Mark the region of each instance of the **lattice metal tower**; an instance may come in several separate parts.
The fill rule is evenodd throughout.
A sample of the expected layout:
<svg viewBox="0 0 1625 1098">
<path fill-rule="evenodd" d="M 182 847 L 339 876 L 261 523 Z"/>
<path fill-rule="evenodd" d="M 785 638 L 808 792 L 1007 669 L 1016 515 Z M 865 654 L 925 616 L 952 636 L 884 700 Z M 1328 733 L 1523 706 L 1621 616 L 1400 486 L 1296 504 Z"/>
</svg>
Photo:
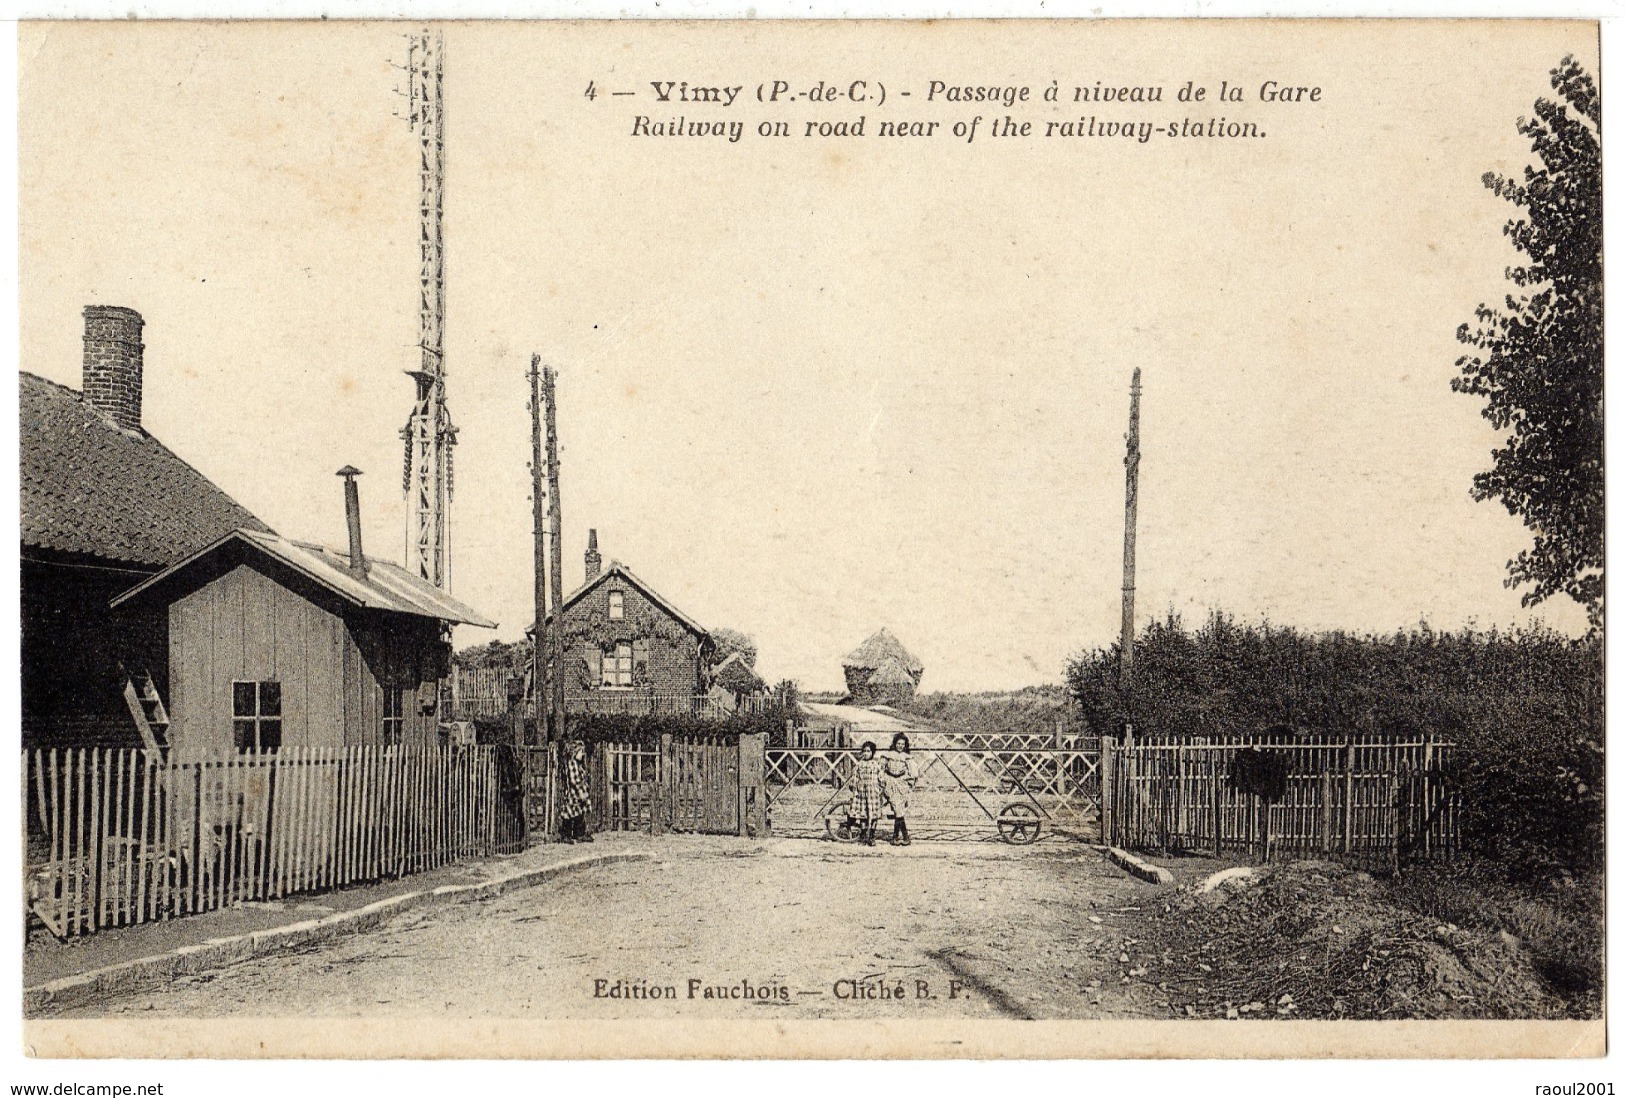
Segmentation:
<svg viewBox="0 0 1625 1098">
<path fill-rule="evenodd" d="M 442 83 L 443 40 L 439 33 L 425 30 L 411 40 L 408 74 L 409 122 L 415 135 L 419 158 L 420 188 L 420 369 L 406 371 L 416 382 L 416 396 L 411 415 L 401 433 L 405 446 L 404 487 L 407 499 L 406 557 L 409 570 L 442 588 L 450 584 L 449 510 L 453 489 L 453 449 L 457 437 L 447 409 L 442 336 L 445 310 L 442 204 L 444 177 L 444 133 Z"/>
</svg>

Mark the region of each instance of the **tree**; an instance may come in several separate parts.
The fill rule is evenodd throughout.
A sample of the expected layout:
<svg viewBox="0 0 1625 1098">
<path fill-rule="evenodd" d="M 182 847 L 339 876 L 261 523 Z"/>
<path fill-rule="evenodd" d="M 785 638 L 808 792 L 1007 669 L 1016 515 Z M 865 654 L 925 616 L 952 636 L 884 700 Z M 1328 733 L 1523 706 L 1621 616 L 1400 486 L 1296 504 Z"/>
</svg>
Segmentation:
<svg viewBox="0 0 1625 1098">
<path fill-rule="evenodd" d="M 1474 476 L 1472 495 L 1480 501 L 1496 498 L 1532 532 L 1533 544 L 1508 563 L 1507 587 L 1529 586 L 1522 603 L 1530 607 L 1562 592 L 1584 605 L 1593 628 L 1601 626 L 1603 610 L 1604 471 L 1603 467 L 1600 101 L 1593 78 L 1569 56 L 1550 73 L 1556 99 L 1537 98 L 1533 118 L 1519 120 L 1518 133 L 1529 139 L 1538 164 L 1525 167 L 1520 181 L 1487 172 L 1483 184 L 1522 211 L 1504 225 L 1504 232 L 1526 260 L 1506 270 L 1507 279 L 1525 293 L 1515 298 L 1509 293 L 1501 310 L 1482 305 L 1475 311 L 1476 325 L 1462 324 L 1457 339 L 1475 349 L 1458 360 L 1459 375 L 1451 381 L 1455 391 L 1486 398 L 1483 416 L 1505 436 L 1505 445 L 1492 451 L 1493 467 Z"/>
<path fill-rule="evenodd" d="M 720 628 L 710 632 L 715 647 L 713 661 L 719 665 L 731 655 L 737 652 L 745 664 L 754 669 L 757 657 L 757 647 L 753 638 L 739 631 L 727 628 Z"/>
<path fill-rule="evenodd" d="M 793 714 L 797 711 L 799 702 L 799 689 L 797 683 L 790 679 L 783 679 L 774 687 L 773 692 L 779 699 L 784 708 Z"/>
<path fill-rule="evenodd" d="M 472 669 L 501 667 L 511 670 L 523 669 L 528 666 L 530 655 L 530 644 L 526 639 L 510 643 L 495 640 L 458 650 L 453 661 L 460 667 Z"/>
</svg>

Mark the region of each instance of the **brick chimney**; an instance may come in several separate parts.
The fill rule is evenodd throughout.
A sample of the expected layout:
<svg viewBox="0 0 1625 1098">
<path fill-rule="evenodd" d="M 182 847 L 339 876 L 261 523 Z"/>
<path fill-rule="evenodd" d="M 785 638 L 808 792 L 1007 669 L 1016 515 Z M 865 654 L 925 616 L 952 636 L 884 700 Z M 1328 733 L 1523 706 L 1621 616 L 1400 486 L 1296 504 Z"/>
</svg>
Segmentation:
<svg viewBox="0 0 1625 1098">
<path fill-rule="evenodd" d="M 584 557 L 585 571 L 585 582 L 589 582 L 598 576 L 602 569 L 602 559 L 598 547 L 596 529 L 590 529 L 588 544 Z"/>
<path fill-rule="evenodd" d="M 85 399 L 96 409 L 126 430 L 140 430 L 141 423 L 143 371 L 142 316 L 134 310 L 117 306 L 91 305 L 84 308 L 84 344 L 81 388 Z"/>
</svg>

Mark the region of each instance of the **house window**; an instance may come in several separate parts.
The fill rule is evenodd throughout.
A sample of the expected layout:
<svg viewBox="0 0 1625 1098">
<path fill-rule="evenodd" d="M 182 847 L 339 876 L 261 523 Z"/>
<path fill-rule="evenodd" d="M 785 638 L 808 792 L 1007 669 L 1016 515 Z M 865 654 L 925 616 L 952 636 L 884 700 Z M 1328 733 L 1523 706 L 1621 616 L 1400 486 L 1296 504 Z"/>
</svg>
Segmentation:
<svg viewBox="0 0 1625 1098">
<path fill-rule="evenodd" d="M 601 685 L 605 688 L 630 688 L 633 683 L 633 665 L 632 644 L 628 642 L 620 642 L 605 651 L 603 656 Z"/>
<path fill-rule="evenodd" d="M 608 615 L 611 620 L 619 620 L 624 618 L 624 596 L 621 590 L 611 590 L 608 595 Z"/>
<path fill-rule="evenodd" d="M 401 687 L 385 685 L 383 689 L 384 705 L 383 709 L 382 742 L 385 746 L 397 746 L 402 743 L 404 730 L 404 691 Z"/>
<path fill-rule="evenodd" d="M 280 683 L 276 681 L 233 681 L 233 726 L 235 747 L 240 752 L 273 752 L 281 746 L 282 714 Z"/>
</svg>

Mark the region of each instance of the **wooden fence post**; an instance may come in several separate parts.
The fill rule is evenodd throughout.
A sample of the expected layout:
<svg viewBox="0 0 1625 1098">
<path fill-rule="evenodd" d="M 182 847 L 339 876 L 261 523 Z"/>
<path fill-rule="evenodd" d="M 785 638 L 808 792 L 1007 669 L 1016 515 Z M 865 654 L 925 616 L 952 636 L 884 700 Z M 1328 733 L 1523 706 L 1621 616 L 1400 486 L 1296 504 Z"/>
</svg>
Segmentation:
<svg viewBox="0 0 1625 1098">
<path fill-rule="evenodd" d="M 675 792 L 676 771 L 671 733 L 662 733 L 659 743 L 654 778 L 651 784 L 651 795 L 650 834 L 655 835 L 665 835 L 669 829 L 670 809 Z"/>
<path fill-rule="evenodd" d="M 1354 780 L 1354 750 L 1351 738 L 1345 737 L 1344 752 L 1345 771 L 1344 776 L 1344 789 L 1343 852 L 1347 853 L 1352 852 L 1354 806 L 1353 802 Z"/>
<path fill-rule="evenodd" d="M 1263 835 L 1262 842 L 1263 859 L 1266 863 L 1270 861 L 1272 856 L 1272 849 L 1273 803 L 1262 795 L 1257 798 L 1262 816 Z"/>
<path fill-rule="evenodd" d="M 761 733 L 741 734 L 737 750 L 739 756 L 737 769 L 739 794 L 738 820 L 740 837 L 766 837 L 767 831 L 765 784 L 765 756 L 766 736 Z"/>
<path fill-rule="evenodd" d="M 1185 749 L 1182 745 L 1174 752 L 1175 781 L 1174 791 L 1177 801 L 1174 841 L 1181 850 L 1186 847 L 1189 841 L 1190 830 L 1189 811 L 1189 779 Z"/>
<path fill-rule="evenodd" d="M 1115 809 L 1114 802 L 1116 794 L 1115 769 L 1116 737 L 1103 735 L 1100 739 L 1099 779 L 1100 791 L 1100 826 L 1102 843 L 1109 846 L 1114 845 Z"/>
<path fill-rule="evenodd" d="M 1329 765 L 1322 770 L 1320 787 L 1321 805 L 1321 845 L 1323 852 L 1331 852 L 1333 848 L 1332 832 L 1333 828 L 1332 795 L 1332 773 Z"/>
<path fill-rule="evenodd" d="M 1207 754 L 1209 762 L 1209 778 L 1211 786 L 1211 794 L 1213 818 L 1214 857 L 1222 856 L 1223 828 L 1222 791 L 1222 781 L 1220 775 L 1220 753 L 1216 750 L 1209 750 Z"/>
<path fill-rule="evenodd" d="M 599 743 L 596 750 L 588 753 L 589 787 L 589 825 L 593 832 L 604 831 L 609 827 L 607 761 L 609 748 L 607 743 Z"/>
<path fill-rule="evenodd" d="M 557 740 L 549 740 L 546 749 L 546 772 L 544 780 L 544 831 L 548 842 L 557 841 L 560 827 L 559 808 L 560 782 L 563 760 L 562 756 L 563 744 Z M 541 720 L 539 708 L 537 720 Z"/>
<path fill-rule="evenodd" d="M 1399 797 L 1401 782 L 1397 758 L 1393 763 L 1389 784 L 1389 814 L 1391 818 L 1390 833 L 1391 857 L 1391 869 L 1397 874 L 1400 863 L 1401 825 L 1401 803 Z"/>
<path fill-rule="evenodd" d="M 1420 818 L 1422 822 L 1422 833 L 1420 837 L 1424 859 L 1430 859 L 1432 854 L 1433 806 L 1434 741 L 1431 733 L 1426 736 L 1422 770 L 1419 783 L 1421 795 Z"/>
</svg>

